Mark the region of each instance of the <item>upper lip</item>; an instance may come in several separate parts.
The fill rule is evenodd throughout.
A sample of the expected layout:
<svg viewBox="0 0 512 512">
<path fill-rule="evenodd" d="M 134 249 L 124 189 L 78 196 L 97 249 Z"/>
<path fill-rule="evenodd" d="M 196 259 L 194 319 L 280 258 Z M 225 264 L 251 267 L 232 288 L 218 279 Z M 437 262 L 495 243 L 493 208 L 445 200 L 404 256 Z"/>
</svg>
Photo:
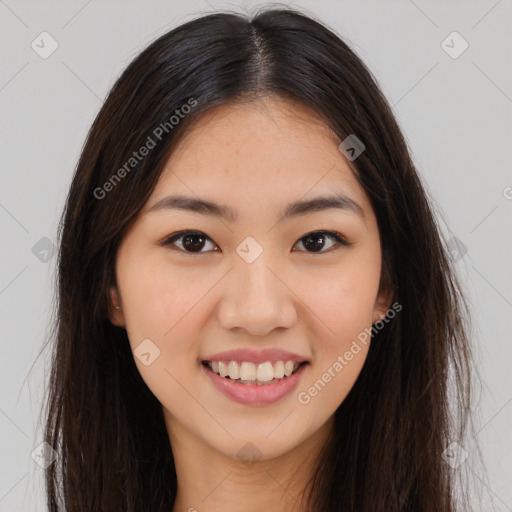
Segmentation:
<svg viewBox="0 0 512 512">
<path fill-rule="evenodd" d="M 270 348 L 257 351 L 246 348 L 244 349 L 235 349 L 222 352 L 204 358 L 203 361 L 243 361 L 255 363 L 263 363 L 268 361 L 272 362 L 281 361 L 285 362 L 290 360 L 298 363 L 308 362 L 307 358 L 300 355 L 276 348 Z"/>
</svg>

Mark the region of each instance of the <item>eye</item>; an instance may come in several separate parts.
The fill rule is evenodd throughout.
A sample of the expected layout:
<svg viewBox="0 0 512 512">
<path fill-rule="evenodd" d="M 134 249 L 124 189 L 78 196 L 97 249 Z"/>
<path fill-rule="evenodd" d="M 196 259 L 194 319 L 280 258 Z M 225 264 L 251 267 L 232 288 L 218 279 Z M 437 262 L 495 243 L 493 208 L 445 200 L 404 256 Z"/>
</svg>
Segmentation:
<svg viewBox="0 0 512 512">
<path fill-rule="evenodd" d="M 166 246 L 175 244 L 179 242 L 178 246 L 181 251 L 190 253 L 209 252 L 200 250 L 205 244 L 206 240 L 212 241 L 206 234 L 198 231 L 184 231 L 173 234 L 162 242 L 161 245 Z"/>
<path fill-rule="evenodd" d="M 316 231 L 308 234 L 301 238 L 298 243 L 302 243 L 307 248 L 313 249 L 307 252 L 319 253 L 329 252 L 324 249 L 326 240 L 331 240 L 332 244 L 328 249 L 339 245 L 344 246 L 348 246 L 352 245 L 339 233 L 331 231 Z"/>
<path fill-rule="evenodd" d="M 208 241 L 213 243 L 217 247 L 210 238 L 202 232 L 189 230 L 176 233 L 163 240 L 159 245 L 166 246 L 176 245 L 182 252 L 191 254 L 209 252 L 201 250 Z M 327 248 L 329 249 L 338 245 L 349 247 L 352 243 L 347 241 L 341 234 L 333 231 L 314 231 L 302 237 L 297 243 L 302 243 L 307 252 L 316 253 L 322 253 L 327 252 L 324 248 L 326 240 L 331 240 L 332 244 Z M 218 252 L 218 249 L 213 249 L 213 251 Z"/>
</svg>

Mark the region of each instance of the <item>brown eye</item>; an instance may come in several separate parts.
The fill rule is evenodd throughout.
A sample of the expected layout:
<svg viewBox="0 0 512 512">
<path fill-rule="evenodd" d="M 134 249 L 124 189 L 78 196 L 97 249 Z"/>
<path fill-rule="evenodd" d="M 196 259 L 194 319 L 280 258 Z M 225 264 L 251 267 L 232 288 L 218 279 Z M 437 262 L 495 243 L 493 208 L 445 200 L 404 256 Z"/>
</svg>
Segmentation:
<svg viewBox="0 0 512 512">
<path fill-rule="evenodd" d="M 329 249 L 338 245 L 348 246 L 351 245 L 339 233 L 328 231 L 318 231 L 307 234 L 298 241 L 306 248 L 307 252 L 320 253 L 328 252 L 327 250 L 323 250 L 327 240 L 335 241 L 327 248 Z"/>
<path fill-rule="evenodd" d="M 197 231 L 186 231 L 172 235 L 160 244 L 166 246 L 175 244 L 179 242 L 177 245 L 178 249 L 184 252 L 194 253 L 209 252 L 207 251 L 202 251 L 207 241 L 212 242 L 210 238 L 204 233 Z"/>
<path fill-rule="evenodd" d="M 197 254 L 206 253 L 211 251 L 218 252 L 218 247 L 204 232 L 188 230 L 190 231 L 182 231 L 171 235 L 159 244 L 163 246 L 175 246 L 170 248 L 189 254 Z M 322 254 L 328 252 L 328 250 L 339 245 L 344 246 L 349 246 L 353 244 L 349 242 L 340 234 L 332 231 L 315 231 L 304 236 L 297 242 L 303 245 L 305 252 L 313 254 Z M 210 242 L 215 248 L 203 250 Z"/>
</svg>

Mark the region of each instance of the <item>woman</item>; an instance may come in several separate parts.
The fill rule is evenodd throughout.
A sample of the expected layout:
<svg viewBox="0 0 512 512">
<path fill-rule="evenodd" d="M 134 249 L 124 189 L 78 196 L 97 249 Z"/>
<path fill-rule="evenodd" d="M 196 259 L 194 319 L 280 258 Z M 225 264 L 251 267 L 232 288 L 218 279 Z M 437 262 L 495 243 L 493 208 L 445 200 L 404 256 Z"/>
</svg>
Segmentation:
<svg viewBox="0 0 512 512">
<path fill-rule="evenodd" d="M 452 442 L 462 443 L 469 411 L 471 358 L 465 304 L 427 197 L 392 111 L 367 67 L 337 35 L 315 20 L 294 10 L 263 10 L 251 20 L 235 14 L 212 14 L 193 20 L 161 36 L 136 57 L 112 88 L 90 131 L 74 176 L 60 228 L 57 335 L 48 399 L 46 439 L 61 455 L 46 473 L 50 511 L 194 511 L 455 511 L 454 469 L 445 452 Z"/>
</svg>

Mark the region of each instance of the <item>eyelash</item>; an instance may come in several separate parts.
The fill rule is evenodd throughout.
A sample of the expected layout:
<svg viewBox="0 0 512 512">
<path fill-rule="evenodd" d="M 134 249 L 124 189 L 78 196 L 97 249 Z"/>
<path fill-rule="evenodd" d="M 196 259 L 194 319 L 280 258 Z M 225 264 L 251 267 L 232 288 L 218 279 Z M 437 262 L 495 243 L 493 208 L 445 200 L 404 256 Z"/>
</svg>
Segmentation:
<svg viewBox="0 0 512 512">
<path fill-rule="evenodd" d="M 212 242 L 214 241 L 204 233 L 200 231 L 188 230 L 175 233 L 171 235 L 158 244 L 162 246 L 170 246 L 187 235 L 194 235 L 203 237 Z M 299 239 L 298 242 L 299 242 L 313 235 L 325 235 L 335 241 L 338 245 L 347 247 L 353 244 L 346 240 L 340 233 L 333 231 L 320 230 L 308 233 Z M 206 253 L 211 251 L 205 251 L 193 252 L 174 247 L 170 249 L 180 251 L 190 255 L 197 255 Z M 313 255 L 326 253 L 330 251 L 312 252 L 314 251 L 304 251 Z"/>
</svg>

